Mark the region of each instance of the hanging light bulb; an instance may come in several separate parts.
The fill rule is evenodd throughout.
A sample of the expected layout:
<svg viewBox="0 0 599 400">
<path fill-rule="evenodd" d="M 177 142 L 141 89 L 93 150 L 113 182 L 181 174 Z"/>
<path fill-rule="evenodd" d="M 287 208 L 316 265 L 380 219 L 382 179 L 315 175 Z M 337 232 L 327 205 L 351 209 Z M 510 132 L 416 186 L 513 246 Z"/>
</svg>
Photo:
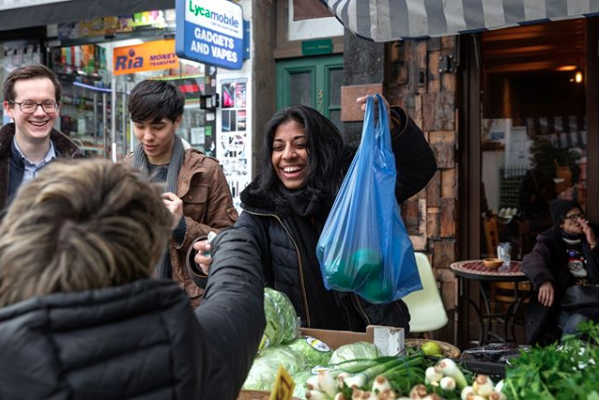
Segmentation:
<svg viewBox="0 0 599 400">
<path fill-rule="evenodd" d="M 577 71 L 575 75 L 575 82 L 577 83 L 581 83 L 583 79 L 583 76 L 581 71 Z"/>
</svg>

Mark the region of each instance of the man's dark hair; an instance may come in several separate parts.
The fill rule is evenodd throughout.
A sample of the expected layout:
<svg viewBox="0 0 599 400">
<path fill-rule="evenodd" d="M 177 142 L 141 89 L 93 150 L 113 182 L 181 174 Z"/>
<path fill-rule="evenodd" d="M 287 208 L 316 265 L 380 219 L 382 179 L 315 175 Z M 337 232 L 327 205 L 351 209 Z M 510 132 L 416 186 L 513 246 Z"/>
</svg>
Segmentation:
<svg viewBox="0 0 599 400">
<path fill-rule="evenodd" d="M 4 81 L 3 90 L 3 101 L 14 101 L 16 98 L 16 94 L 14 90 L 15 83 L 20 80 L 47 78 L 51 80 L 55 88 L 55 101 L 60 102 L 62 90 L 62 87 L 55 73 L 47 67 L 41 64 L 35 64 L 31 65 L 28 65 L 17 68 L 8 74 Z"/>
<path fill-rule="evenodd" d="M 163 118 L 167 118 L 174 123 L 184 113 L 185 98 L 178 88 L 167 82 L 156 80 L 145 80 L 138 83 L 132 90 L 130 95 L 128 108 L 131 120 L 135 122 L 148 122 L 156 123 L 160 122 Z"/>
<path fill-rule="evenodd" d="M 274 198 L 275 202 L 284 201 L 278 197 L 276 187 L 281 184 L 272 164 L 271 156 L 273 151 L 273 145 L 275 134 L 279 126 L 290 121 L 295 121 L 302 126 L 306 134 L 309 172 L 305 180 L 305 189 L 308 196 L 320 198 L 326 203 L 332 203 L 342 182 L 344 171 L 339 163 L 343 158 L 345 148 L 343 138 L 337 127 L 327 118 L 315 109 L 302 105 L 296 105 L 278 111 L 265 125 L 265 138 L 260 159 L 260 175 L 257 188 L 252 192 L 257 193 L 267 193 Z"/>
</svg>

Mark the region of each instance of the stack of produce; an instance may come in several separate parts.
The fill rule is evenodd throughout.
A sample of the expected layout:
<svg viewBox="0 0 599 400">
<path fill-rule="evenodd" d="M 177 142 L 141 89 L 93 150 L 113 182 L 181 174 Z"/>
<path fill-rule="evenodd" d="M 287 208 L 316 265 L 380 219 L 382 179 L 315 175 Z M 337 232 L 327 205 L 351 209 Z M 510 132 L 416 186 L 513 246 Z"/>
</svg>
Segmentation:
<svg viewBox="0 0 599 400">
<path fill-rule="evenodd" d="M 287 372 L 293 376 L 295 382 L 304 382 L 311 374 L 311 367 L 318 365 L 327 365 L 332 353 L 330 348 L 318 339 L 307 336 L 300 336 L 300 320 L 291 302 L 285 294 L 266 287 L 264 304 L 265 308 L 265 315 L 267 323 L 258 354 L 255 360 L 243 386 L 244 390 L 261 390 L 270 391 L 274 384 L 279 366 L 283 366 Z M 303 384 L 295 384 L 299 391 L 303 388 Z"/>
</svg>

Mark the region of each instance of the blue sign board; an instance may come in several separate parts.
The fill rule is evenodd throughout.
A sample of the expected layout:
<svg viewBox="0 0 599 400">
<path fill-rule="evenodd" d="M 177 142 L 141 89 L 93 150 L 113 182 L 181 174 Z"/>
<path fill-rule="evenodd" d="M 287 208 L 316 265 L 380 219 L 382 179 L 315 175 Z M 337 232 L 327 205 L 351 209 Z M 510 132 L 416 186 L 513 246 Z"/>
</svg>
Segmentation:
<svg viewBox="0 0 599 400">
<path fill-rule="evenodd" d="M 178 57 L 229 69 L 242 69 L 245 44 L 244 40 L 244 23 L 241 5 L 225 0 L 176 0 L 176 17 L 177 21 L 175 43 L 175 50 Z"/>
</svg>

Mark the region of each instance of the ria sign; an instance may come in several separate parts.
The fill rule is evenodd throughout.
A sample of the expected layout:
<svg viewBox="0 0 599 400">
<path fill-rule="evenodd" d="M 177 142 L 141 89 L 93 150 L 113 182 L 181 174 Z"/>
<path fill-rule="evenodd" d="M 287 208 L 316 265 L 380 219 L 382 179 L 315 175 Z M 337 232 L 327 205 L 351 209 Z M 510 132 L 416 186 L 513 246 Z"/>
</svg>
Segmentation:
<svg viewBox="0 0 599 400">
<path fill-rule="evenodd" d="M 179 23 L 176 29 L 176 53 L 179 57 L 230 69 L 241 69 L 243 64 L 244 44 L 244 28 L 242 10 L 240 5 L 227 0 L 177 0 L 176 7 L 176 15 L 177 21 L 184 21 L 183 25 Z"/>
</svg>

